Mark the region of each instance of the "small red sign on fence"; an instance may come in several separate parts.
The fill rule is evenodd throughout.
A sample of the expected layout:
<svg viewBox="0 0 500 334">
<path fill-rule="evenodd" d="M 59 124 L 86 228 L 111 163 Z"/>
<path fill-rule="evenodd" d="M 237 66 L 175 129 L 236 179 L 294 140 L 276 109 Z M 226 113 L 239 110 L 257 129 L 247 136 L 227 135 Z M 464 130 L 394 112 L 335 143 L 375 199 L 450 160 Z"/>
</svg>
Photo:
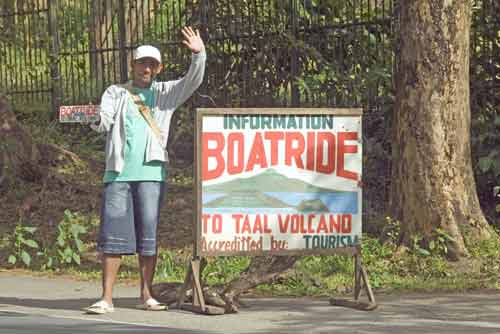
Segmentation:
<svg viewBox="0 0 500 334">
<path fill-rule="evenodd" d="M 63 123 L 85 123 L 94 122 L 99 120 L 99 105 L 74 105 L 72 106 L 61 106 L 59 109 L 59 121 Z"/>
</svg>

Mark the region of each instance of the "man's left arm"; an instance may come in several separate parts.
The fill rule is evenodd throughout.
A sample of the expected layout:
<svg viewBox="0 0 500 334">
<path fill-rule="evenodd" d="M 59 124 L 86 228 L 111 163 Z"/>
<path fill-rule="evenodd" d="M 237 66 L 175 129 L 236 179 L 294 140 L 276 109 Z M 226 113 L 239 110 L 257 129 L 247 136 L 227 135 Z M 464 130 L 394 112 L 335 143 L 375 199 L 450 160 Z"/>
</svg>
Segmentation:
<svg viewBox="0 0 500 334">
<path fill-rule="evenodd" d="M 167 103 L 169 107 L 174 109 L 178 107 L 186 101 L 202 83 L 205 69 L 206 56 L 205 47 L 198 30 L 194 31 L 189 27 L 185 27 L 181 30 L 184 37 L 183 42 L 192 53 L 192 58 L 190 67 L 186 75 L 181 79 L 164 83 L 165 87 Z"/>
</svg>

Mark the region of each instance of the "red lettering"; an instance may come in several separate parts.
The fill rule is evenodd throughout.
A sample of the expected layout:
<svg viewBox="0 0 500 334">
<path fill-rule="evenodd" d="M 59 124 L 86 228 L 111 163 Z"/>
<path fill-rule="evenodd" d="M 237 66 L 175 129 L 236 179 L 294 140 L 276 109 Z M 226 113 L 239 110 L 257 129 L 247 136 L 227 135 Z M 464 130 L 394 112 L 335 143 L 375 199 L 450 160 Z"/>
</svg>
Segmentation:
<svg viewBox="0 0 500 334">
<path fill-rule="evenodd" d="M 260 165 L 262 169 L 267 167 L 267 162 L 263 143 L 261 133 L 257 132 L 254 138 L 254 140 L 249 157 L 246 169 L 246 171 L 251 171 L 254 169 L 254 165 Z"/>
<path fill-rule="evenodd" d="M 297 214 L 293 214 L 291 217 L 291 225 L 290 232 L 293 233 L 299 233 L 300 224 L 299 219 L 299 215 Z"/>
<path fill-rule="evenodd" d="M 345 140 L 357 140 L 358 138 L 357 132 L 339 132 L 338 135 L 337 172 L 338 177 L 343 177 L 348 179 L 357 180 L 359 176 L 355 172 L 344 170 L 344 154 L 352 153 L 357 153 L 357 145 L 345 145 Z"/>
<path fill-rule="evenodd" d="M 286 233 L 288 229 L 289 222 L 290 216 L 289 214 L 286 215 L 286 219 L 284 220 L 283 221 L 282 216 L 280 213 L 278 216 L 278 221 L 280 233 Z"/>
<path fill-rule="evenodd" d="M 324 215 L 321 215 L 320 218 L 317 229 L 317 233 L 322 233 L 320 232 L 327 233 L 328 233 L 328 227 L 327 227 Z"/>
<path fill-rule="evenodd" d="M 254 234 L 258 232 L 259 233 L 263 233 L 263 227 L 262 227 L 260 215 L 256 215 L 254 224 L 253 228 L 253 232 Z"/>
<path fill-rule="evenodd" d="M 210 217 L 210 215 L 208 214 L 202 214 L 202 219 L 203 233 L 206 234 L 208 230 L 208 220 Z"/>
<path fill-rule="evenodd" d="M 228 151 L 227 162 L 227 170 L 228 174 L 232 175 L 237 174 L 242 172 L 244 168 L 244 137 L 242 133 L 230 133 L 227 138 Z M 237 157 L 235 160 L 235 146 L 237 146 Z"/>
<path fill-rule="evenodd" d="M 215 234 L 221 233 L 222 231 L 222 215 L 218 214 L 216 214 L 213 216 L 212 227 L 212 232 Z"/>
<path fill-rule="evenodd" d="M 240 233 L 240 225 L 241 219 L 243 216 L 243 214 L 232 214 L 232 217 L 235 222 L 236 229 L 236 233 Z"/>
<path fill-rule="evenodd" d="M 315 232 L 312 226 L 313 220 L 315 216 L 314 214 L 310 214 L 309 216 L 308 214 L 308 222 L 307 233 L 313 233 Z"/>
<path fill-rule="evenodd" d="M 300 132 L 287 132 L 285 142 L 285 164 L 291 167 L 293 158 L 295 161 L 295 165 L 299 168 L 304 169 L 304 165 L 301 156 L 304 151 L 305 146 L 304 137 Z M 293 142 L 298 142 L 298 147 L 293 147 Z"/>
<path fill-rule="evenodd" d="M 268 234 L 272 233 L 272 231 L 268 226 L 268 216 L 266 215 L 262 216 L 264 217 L 264 233 L 270 233 Z"/>
<path fill-rule="evenodd" d="M 278 145 L 279 141 L 283 139 L 284 135 L 284 132 L 265 132 L 264 134 L 264 138 L 268 140 L 270 140 L 271 148 L 271 160 L 270 165 L 273 166 L 278 164 Z"/>
<path fill-rule="evenodd" d="M 244 219 L 242 229 L 242 233 L 248 232 L 246 233 L 251 233 L 251 229 L 249 219 L 247 214 Z"/>
<path fill-rule="evenodd" d="M 317 138 L 317 148 L 316 161 L 317 171 L 322 173 L 329 174 L 333 173 L 335 169 L 335 137 L 332 133 L 326 132 L 319 132 Z M 326 163 L 327 164 L 323 163 L 324 157 L 323 159 L 324 153 L 324 144 L 326 141 L 327 155 L 327 159 Z"/>
<path fill-rule="evenodd" d="M 334 215 L 329 215 L 329 225 L 330 233 L 337 232 L 337 233 L 340 232 L 340 228 L 341 216 L 339 215 L 337 215 L 337 219 L 336 221 Z"/>
<path fill-rule="evenodd" d="M 316 145 L 315 140 L 315 133 L 313 132 L 308 132 L 307 135 L 307 159 L 306 168 L 309 170 L 314 171 L 314 150 Z"/>
<path fill-rule="evenodd" d="M 204 132 L 202 138 L 202 177 L 204 181 L 217 178 L 224 172 L 225 166 L 225 162 L 223 157 L 221 153 L 224 147 L 224 137 L 222 133 L 210 132 Z M 209 170 L 208 162 L 211 157 L 216 159 L 216 166 L 214 170 Z M 216 142 L 216 148 L 209 148 L 209 142 Z"/>
<path fill-rule="evenodd" d="M 342 233 L 350 233 L 352 230 L 352 216 L 349 214 L 344 214 L 346 215 L 342 215 Z"/>
</svg>

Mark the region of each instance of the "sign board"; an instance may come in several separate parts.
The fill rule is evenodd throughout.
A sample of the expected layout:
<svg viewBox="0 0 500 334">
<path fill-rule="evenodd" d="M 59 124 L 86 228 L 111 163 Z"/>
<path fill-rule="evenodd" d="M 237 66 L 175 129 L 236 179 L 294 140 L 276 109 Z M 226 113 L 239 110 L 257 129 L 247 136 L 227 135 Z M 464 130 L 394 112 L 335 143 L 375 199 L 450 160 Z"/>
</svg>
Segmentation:
<svg viewBox="0 0 500 334">
<path fill-rule="evenodd" d="M 362 109 L 241 109 L 199 109 L 197 113 L 196 154 L 197 171 L 195 184 L 197 197 L 195 256 L 228 255 L 272 255 L 354 253 L 361 241 L 362 221 L 362 192 L 361 188 L 362 170 Z"/>
<path fill-rule="evenodd" d="M 87 123 L 94 122 L 99 120 L 99 105 L 74 105 L 72 106 L 61 106 L 59 109 L 59 121 L 63 123 Z"/>
</svg>

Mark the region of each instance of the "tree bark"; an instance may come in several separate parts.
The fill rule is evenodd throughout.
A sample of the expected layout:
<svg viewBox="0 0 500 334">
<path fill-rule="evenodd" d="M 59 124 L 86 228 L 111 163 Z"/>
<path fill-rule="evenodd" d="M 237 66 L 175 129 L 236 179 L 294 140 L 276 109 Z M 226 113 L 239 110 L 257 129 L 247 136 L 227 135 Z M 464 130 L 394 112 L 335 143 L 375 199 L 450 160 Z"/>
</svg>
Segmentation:
<svg viewBox="0 0 500 334">
<path fill-rule="evenodd" d="M 105 78 L 105 69 L 109 66 L 118 66 L 119 70 L 119 61 L 116 61 L 119 57 L 108 56 L 108 52 L 101 51 L 105 49 L 109 50 L 115 48 L 115 40 L 113 34 L 113 16 L 116 8 L 115 1 L 103 0 L 92 0 L 90 8 L 89 30 L 90 58 L 90 65 L 91 77 L 95 79 L 96 91 L 101 92 L 104 90 L 104 83 L 111 78 Z"/>
<path fill-rule="evenodd" d="M 42 165 L 41 161 L 42 157 L 37 146 L 33 141 L 31 136 L 17 121 L 14 113 L 4 98 L 0 96 L 0 152 L 1 168 L 0 179 L 6 179 L 6 176 L 11 177 L 18 177 L 26 181 L 35 182 L 43 178 L 46 174 L 46 170 Z"/>
<path fill-rule="evenodd" d="M 448 243 L 448 256 L 456 260 L 467 253 L 465 240 L 485 239 L 491 237 L 491 230 L 480 208 L 471 163 L 469 81 L 469 35 L 471 15 L 470 1 L 428 0 L 415 1 L 403 0 L 401 4 L 400 56 L 396 82 L 397 88 L 392 147 L 392 180 L 390 202 L 392 216 L 401 222 L 401 242 L 408 244 L 413 236 L 418 234 L 428 241 L 438 227 L 453 238 Z"/>
</svg>

